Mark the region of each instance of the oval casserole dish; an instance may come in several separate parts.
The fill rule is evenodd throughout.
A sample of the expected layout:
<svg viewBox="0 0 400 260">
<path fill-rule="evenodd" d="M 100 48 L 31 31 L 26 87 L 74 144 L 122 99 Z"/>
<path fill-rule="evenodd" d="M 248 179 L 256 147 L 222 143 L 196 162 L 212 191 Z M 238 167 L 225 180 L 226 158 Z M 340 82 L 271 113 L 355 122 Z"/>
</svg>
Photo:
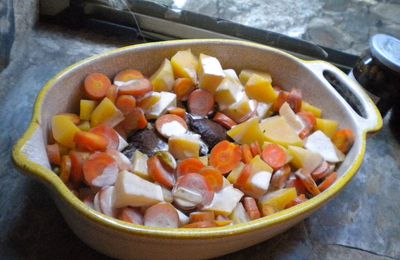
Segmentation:
<svg viewBox="0 0 400 260">
<path fill-rule="evenodd" d="M 355 175 L 362 163 L 366 147 L 367 133 L 378 131 L 382 126 L 382 119 L 375 106 L 359 85 L 331 64 L 321 61 L 304 61 L 279 50 L 250 42 L 230 40 L 205 39 L 203 40 L 181 40 L 141 44 L 118 49 L 83 60 L 65 69 L 47 83 L 37 98 L 31 123 L 27 131 L 14 147 L 13 156 L 15 163 L 23 172 L 36 178 L 47 186 L 57 206 L 74 233 L 89 246 L 109 256 L 124 259 L 150 258 L 155 259 L 196 258 L 210 258 L 230 253 L 257 244 L 286 230 L 310 215 L 337 195 Z M 84 77 L 92 72 L 102 72 L 111 77 L 123 69 L 134 68 L 142 71 L 144 75 L 149 76 L 154 72 L 165 58 L 171 58 L 176 51 L 190 48 L 194 54 L 204 53 L 218 58 L 224 68 L 233 68 L 238 72 L 242 69 L 256 69 L 269 72 L 272 76 L 274 84 L 289 89 L 296 87 L 303 91 L 304 99 L 323 110 L 324 118 L 338 120 L 341 128 L 349 128 L 354 131 L 356 138 L 352 148 L 338 170 L 339 178 L 329 189 L 304 203 L 248 223 L 216 228 L 194 229 L 162 229 L 129 224 L 104 215 L 89 208 L 71 193 L 50 167 L 45 150 L 51 117 L 58 113 L 77 110 L 82 93 L 81 87 Z M 345 92 L 361 115 L 357 114 L 353 109 L 324 78 L 325 72 L 334 75 L 340 82 Z"/>
</svg>

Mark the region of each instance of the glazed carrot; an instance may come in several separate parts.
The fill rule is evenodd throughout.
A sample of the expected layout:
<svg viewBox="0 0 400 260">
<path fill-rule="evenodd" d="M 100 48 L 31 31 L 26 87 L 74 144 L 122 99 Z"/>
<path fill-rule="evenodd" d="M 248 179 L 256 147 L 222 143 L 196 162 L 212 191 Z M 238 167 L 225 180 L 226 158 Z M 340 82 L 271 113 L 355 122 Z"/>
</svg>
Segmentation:
<svg viewBox="0 0 400 260">
<path fill-rule="evenodd" d="M 215 221 L 199 221 L 201 222 L 196 222 L 184 225 L 184 226 L 181 227 L 183 228 L 204 228 L 217 227 L 217 223 L 216 225 Z"/>
<path fill-rule="evenodd" d="M 205 90 L 201 89 L 197 89 L 190 93 L 190 94 L 188 98 L 188 106 L 189 110 L 193 115 L 202 116 L 206 116 L 211 112 L 213 111 L 214 107 L 214 96 L 209 92 Z"/>
<path fill-rule="evenodd" d="M 180 117 L 184 120 L 186 120 L 186 110 L 184 108 L 176 107 L 172 107 L 168 109 L 167 108 L 167 112 L 170 114 L 176 115 Z"/>
<path fill-rule="evenodd" d="M 320 180 L 324 178 L 331 173 L 330 169 L 330 165 L 325 161 L 323 161 L 311 174 L 312 178 L 316 181 Z"/>
<path fill-rule="evenodd" d="M 69 155 L 63 155 L 61 159 L 60 170 L 60 176 L 61 180 L 65 183 L 69 183 L 68 182 L 70 178 L 71 170 L 71 159 Z"/>
<path fill-rule="evenodd" d="M 72 113 L 60 113 L 62 114 L 58 114 L 61 115 L 65 116 L 69 119 L 76 125 L 78 125 L 80 122 L 80 116 L 76 114 Z"/>
<path fill-rule="evenodd" d="M 133 111 L 133 110 L 136 106 L 136 98 L 130 95 L 120 95 L 116 100 L 115 104 L 116 106 L 124 115 L 129 113 Z"/>
<path fill-rule="evenodd" d="M 216 192 L 220 191 L 223 187 L 223 176 L 221 172 L 215 168 L 211 166 L 210 166 L 202 168 L 199 173 L 204 177 L 208 183 L 213 189 Z"/>
<path fill-rule="evenodd" d="M 301 181 L 306 189 L 311 195 L 315 196 L 321 193 L 317 186 L 315 182 L 310 175 L 306 174 L 303 173 L 301 169 L 295 172 L 296 177 Z"/>
<path fill-rule="evenodd" d="M 240 189 L 245 189 L 249 180 L 251 176 L 251 173 L 252 169 L 251 164 L 247 164 L 242 170 L 238 178 L 234 184 L 234 186 Z"/>
<path fill-rule="evenodd" d="M 128 69 L 120 72 L 114 77 L 114 81 L 126 82 L 131 80 L 144 78 L 143 74 L 140 71 L 132 69 Z"/>
<path fill-rule="evenodd" d="M 199 159 L 195 158 L 188 158 L 178 162 L 176 172 L 177 177 L 190 173 L 199 173 L 201 169 L 203 169 L 205 166 Z"/>
<path fill-rule="evenodd" d="M 105 151 L 108 145 L 108 141 L 104 136 L 89 132 L 81 131 L 76 133 L 74 137 L 74 141 L 78 150 L 83 151 L 93 152 L 96 151 Z"/>
<path fill-rule="evenodd" d="M 252 197 L 247 196 L 243 198 L 243 204 L 245 209 L 251 220 L 257 219 L 261 217 L 261 214 L 257 206 L 257 204 L 254 198 Z"/>
<path fill-rule="evenodd" d="M 112 84 L 108 89 L 106 93 L 106 97 L 112 101 L 114 104 L 118 96 L 118 90 L 117 86 Z"/>
<path fill-rule="evenodd" d="M 152 206 L 147 209 L 144 215 L 144 226 L 160 227 L 173 228 L 177 228 L 179 224 L 179 217 L 177 212 L 175 208 L 169 203 L 159 203 Z"/>
<path fill-rule="evenodd" d="M 155 126 L 158 132 L 159 133 L 166 138 L 168 138 L 172 136 L 172 135 L 183 134 L 187 131 L 188 127 L 185 121 L 180 117 L 176 115 L 172 114 L 165 114 L 156 119 Z"/>
<path fill-rule="evenodd" d="M 345 154 L 347 154 L 350 149 L 352 146 L 355 140 L 355 137 L 353 131 L 349 129 L 341 129 L 343 130 L 338 130 L 334 135 L 332 139 L 333 139 L 333 142 L 339 150 Z"/>
<path fill-rule="evenodd" d="M 160 160 L 157 156 L 153 156 L 147 160 L 147 163 L 148 171 L 153 180 L 168 189 L 172 189 L 172 186 L 173 188 L 175 182 L 173 174 L 173 171 L 170 171 L 163 166 Z"/>
<path fill-rule="evenodd" d="M 178 178 L 176 184 L 175 188 L 178 190 L 179 188 L 183 188 L 192 191 L 201 195 L 202 199 L 203 200 L 199 203 L 202 205 L 207 205 L 211 203 L 214 196 L 214 192 L 212 188 L 203 176 L 197 173 L 188 173 Z"/>
<path fill-rule="evenodd" d="M 117 150 L 119 146 L 119 137 L 117 132 L 111 127 L 105 124 L 102 124 L 90 130 L 90 132 L 98 135 L 102 136 L 107 139 L 108 142 L 107 149 L 113 149 Z"/>
<path fill-rule="evenodd" d="M 231 129 L 233 126 L 237 125 L 237 123 L 226 115 L 220 112 L 217 112 L 213 118 L 213 122 L 214 121 L 218 123 L 223 126 L 223 127 L 227 129 Z"/>
<path fill-rule="evenodd" d="M 252 152 L 253 157 L 255 157 L 257 155 L 261 155 L 262 151 L 260 146 L 258 142 L 254 142 L 250 144 L 251 154 Z"/>
<path fill-rule="evenodd" d="M 143 217 L 143 216 L 138 208 L 126 207 L 119 212 L 118 219 L 134 224 L 143 225 L 144 222 Z"/>
<path fill-rule="evenodd" d="M 199 222 L 204 221 L 214 221 L 215 219 L 215 215 L 213 211 L 202 211 L 200 212 L 194 212 L 190 213 L 189 218 L 189 223 Z"/>
<path fill-rule="evenodd" d="M 226 174 L 238 166 L 240 162 L 242 157 L 241 150 L 239 146 L 235 144 L 225 140 L 223 140 L 213 147 L 211 151 L 209 159 L 210 165 L 216 168 L 222 172 L 222 174 Z"/>
<path fill-rule="evenodd" d="M 313 130 L 316 124 L 316 117 L 310 112 L 304 111 L 300 111 L 302 112 L 298 112 L 297 114 L 301 119 L 304 122 L 305 126 L 303 130 L 299 133 L 299 137 L 302 139 L 303 139 L 312 133 Z"/>
<path fill-rule="evenodd" d="M 287 164 L 275 171 L 271 179 L 271 187 L 275 188 L 276 189 L 280 189 L 284 188 L 287 181 L 291 173 L 291 167 Z"/>
<path fill-rule="evenodd" d="M 273 104 L 273 110 L 274 112 L 278 112 L 279 111 L 281 106 L 288 100 L 289 93 L 285 91 L 280 91 L 278 97 Z"/>
<path fill-rule="evenodd" d="M 108 89 L 111 85 L 111 82 L 109 78 L 105 75 L 101 73 L 92 73 L 87 76 L 84 81 L 84 88 L 86 93 L 90 98 L 95 100 L 99 100 L 106 96 Z"/>
<path fill-rule="evenodd" d="M 153 89 L 151 84 L 149 80 L 144 78 L 142 79 L 137 79 L 130 81 L 125 84 L 119 86 L 118 93 L 120 95 L 131 95 L 137 97 L 143 96 L 143 95 L 152 91 Z"/>
<path fill-rule="evenodd" d="M 125 115 L 125 119 L 121 122 L 126 133 L 129 134 L 129 132 L 134 131 L 140 129 L 146 128 L 146 127 L 148 123 L 146 118 L 142 109 L 138 108 L 133 109 L 130 113 L 129 113 Z"/>
<path fill-rule="evenodd" d="M 302 103 L 302 92 L 300 89 L 294 88 L 289 92 L 289 93 L 287 102 L 294 112 L 296 113 L 300 111 Z"/>
<path fill-rule="evenodd" d="M 88 160 L 84 161 L 83 168 L 84 179 L 86 183 L 90 186 L 101 187 L 114 184 L 115 181 L 119 172 L 117 164 L 113 158 L 106 153 L 102 152 L 96 153 L 91 155 Z M 101 176 L 103 178 L 97 178 Z"/>
<path fill-rule="evenodd" d="M 47 153 L 49 160 L 50 163 L 54 165 L 60 165 L 61 161 L 61 155 L 59 145 L 56 143 L 55 143 L 51 145 L 47 145 L 46 148 Z"/>
<path fill-rule="evenodd" d="M 283 148 L 276 144 L 269 144 L 267 145 L 266 145 L 262 152 L 261 157 L 265 162 L 275 170 L 279 169 L 280 168 L 287 163 L 287 155 Z"/>
<path fill-rule="evenodd" d="M 83 166 L 84 162 L 88 157 L 89 155 L 87 154 L 72 150 L 70 153 L 71 165 L 71 172 L 70 179 L 73 183 L 78 184 L 80 184 L 83 180 Z"/>
<path fill-rule="evenodd" d="M 325 191 L 327 189 L 334 183 L 337 178 L 337 174 L 338 173 L 334 172 L 332 173 L 327 177 L 326 178 L 318 187 L 321 192 Z"/>
<path fill-rule="evenodd" d="M 175 80 L 173 90 L 174 88 L 174 92 L 177 96 L 177 99 L 181 101 L 185 101 L 187 100 L 189 95 L 195 88 L 195 86 L 192 80 L 187 78 L 179 78 Z"/>
<path fill-rule="evenodd" d="M 240 147 L 241 147 L 242 159 L 242 161 L 246 164 L 250 163 L 250 162 L 253 157 L 251 150 L 250 145 L 246 144 L 242 144 Z"/>
</svg>

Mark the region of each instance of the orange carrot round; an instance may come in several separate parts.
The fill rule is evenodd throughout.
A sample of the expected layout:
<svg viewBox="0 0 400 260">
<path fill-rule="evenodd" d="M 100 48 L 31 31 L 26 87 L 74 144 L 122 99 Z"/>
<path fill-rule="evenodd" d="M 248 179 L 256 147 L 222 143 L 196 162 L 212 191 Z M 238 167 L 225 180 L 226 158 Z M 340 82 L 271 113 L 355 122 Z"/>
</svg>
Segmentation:
<svg viewBox="0 0 400 260">
<path fill-rule="evenodd" d="M 213 147 L 210 154 L 210 165 L 214 167 L 222 172 L 222 174 L 226 174 L 238 166 L 240 162 L 242 157 L 241 150 L 239 146 L 235 144 L 225 140 L 223 140 Z"/>
<path fill-rule="evenodd" d="M 84 88 L 87 95 L 92 99 L 97 100 L 101 99 L 106 96 L 108 89 L 111 85 L 111 81 L 110 80 L 107 76 L 101 73 L 92 73 L 87 76 L 84 81 Z"/>
<path fill-rule="evenodd" d="M 143 74 L 139 71 L 134 69 L 128 69 L 120 72 L 114 77 L 114 81 L 126 82 L 131 80 L 144 78 Z"/>
<path fill-rule="evenodd" d="M 245 209 L 251 220 L 257 219 L 261 217 L 261 214 L 257 206 L 257 204 L 254 198 L 252 197 L 247 196 L 243 198 L 243 204 Z"/>
<path fill-rule="evenodd" d="M 305 111 L 300 111 L 302 112 L 298 112 L 297 114 L 301 119 L 304 122 L 305 126 L 303 130 L 299 133 L 300 138 L 304 139 L 306 137 L 311 134 L 316 124 L 316 118 L 311 112 Z"/>
<path fill-rule="evenodd" d="M 114 104 L 118 96 L 118 89 L 116 85 L 110 85 L 110 86 L 107 91 L 106 93 L 106 97 L 111 101 L 112 101 Z"/>
<path fill-rule="evenodd" d="M 176 172 L 177 177 L 190 173 L 199 173 L 201 169 L 203 169 L 205 166 L 199 159 L 195 158 L 188 158 L 178 162 Z"/>
<path fill-rule="evenodd" d="M 61 161 L 61 155 L 59 145 L 56 143 L 55 143 L 51 145 L 47 145 L 46 148 L 47 153 L 49 160 L 50 163 L 54 165 L 60 165 Z"/>
<path fill-rule="evenodd" d="M 69 183 L 68 182 L 70 178 L 71 170 L 71 159 L 69 155 L 63 155 L 61 159 L 60 170 L 60 176 L 61 180 L 65 183 Z"/>
<path fill-rule="evenodd" d="M 75 134 L 74 139 L 77 149 L 81 151 L 86 151 L 90 152 L 99 151 L 105 151 L 108 145 L 108 141 L 104 136 L 90 132 L 80 131 Z"/>
<path fill-rule="evenodd" d="M 327 189 L 334 183 L 337 178 L 337 174 L 338 173 L 334 172 L 332 173 L 327 177 L 326 178 L 318 187 L 321 192 L 325 191 Z"/>
<path fill-rule="evenodd" d="M 118 216 L 118 219 L 134 224 L 143 225 L 143 216 L 140 211 L 139 209 L 130 207 L 124 207 L 120 212 Z"/>
<path fill-rule="evenodd" d="M 147 162 L 148 171 L 150 175 L 153 179 L 155 181 L 168 189 L 172 189 L 173 186 L 175 182 L 173 174 L 174 173 L 170 171 L 169 172 L 167 168 L 163 166 L 160 160 L 157 156 L 152 156 L 154 157 L 149 158 Z"/>
<path fill-rule="evenodd" d="M 147 209 L 144 215 L 144 225 L 149 226 L 156 227 L 177 228 L 179 224 L 179 218 L 178 214 L 176 210 L 171 204 L 167 203 L 160 203 L 152 206 Z"/>
<path fill-rule="evenodd" d="M 115 104 L 116 106 L 124 115 L 129 113 L 133 111 L 133 110 L 136 106 L 136 98 L 130 95 L 120 95 L 116 100 Z"/>
<path fill-rule="evenodd" d="M 142 109 L 136 107 L 129 113 L 125 115 L 125 119 L 121 122 L 126 133 L 129 134 L 129 132 L 144 128 L 147 126 L 148 122 L 146 118 Z"/>
<path fill-rule="evenodd" d="M 250 144 L 250 146 L 251 152 L 253 156 L 254 157 L 261 154 L 262 153 L 261 148 L 258 142 L 257 141 Z"/>
<path fill-rule="evenodd" d="M 261 156 L 264 161 L 275 170 L 279 169 L 280 168 L 287 163 L 287 155 L 285 151 L 279 145 L 275 144 L 268 144 L 263 150 Z"/>
<path fill-rule="evenodd" d="M 107 149 L 113 149 L 117 150 L 119 146 L 119 137 L 117 132 L 111 127 L 105 124 L 102 124 L 90 130 L 90 132 L 98 135 L 102 136 L 107 139 L 108 142 Z"/>
<path fill-rule="evenodd" d="M 82 182 L 83 180 L 83 164 L 85 160 L 85 156 L 83 153 L 75 151 L 71 151 L 70 153 L 71 165 L 71 174 L 70 178 L 72 182 L 78 184 Z"/>
<path fill-rule="evenodd" d="M 188 128 L 188 127 L 185 121 L 180 117 L 176 115 L 170 114 L 166 114 L 156 119 L 155 126 L 158 132 L 159 133 L 163 136 L 167 138 L 172 137 L 170 136 L 178 133 L 175 133 L 179 130 L 174 130 L 172 133 L 169 129 L 165 130 L 164 127 L 166 124 L 173 123 L 175 122 L 181 126 L 181 130 L 185 132 Z"/>
<path fill-rule="evenodd" d="M 339 150 L 345 154 L 347 154 L 350 149 L 352 146 L 355 140 L 355 137 L 353 131 L 349 129 L 341 129 L 343 130 L 338 130 L 334 135 L 332 139 L 333 139 L 333 142 Z"/>
<path fill-rule="evenodd" d="M 223 176 L 221 172 L 215 168 L 210 166 L 202 168 L 199 173 L 205 178 L 208 183 L 213 189 L 216 192 L 220 191 L 223 187 Z"/>
<path fill-rule="evenodd" d="M 206 180 L 205 177 L 200 174 L 196 173 L 188 173 L 178 178 L 176 184 L 174 188 L 178 188 L 181 187 L 190 190 L 199 194 L 201 194 L 202 198 L 201 206 L 202 205 L 207 205 L 211 203 L 214 196 L 214 192 L 212 188 Z"/>
<path fill-rule="evenodd" d="M 235 121 L 230 118 L 226 115 L 220 112 L 217 112 L 213 118 L 213 120 L 221 125 L 225 128 L 227 129 L 231 129 L 233 126 L 237 125 Z"/>
<path fill-rule="evenodd" d="M 192 80 L 187 78 L 179 78 L 175 80 L 175 81 L 173 89 L 174 89 L 174 93 L 177 95 L 177 99 L 181 101 L 185 101 L 187 100 L 189 95 L 195 88 L 195 86 Z"/>
<path fill-rule="evenodd" d="M 83 168 L 84 179 L 86 183 L 90 186 L 101 187 L 114 184 L 114 183 L 118 173 L 118 167 L 116 162 L 111 156 L 103 152 L 99 152 L 101 153 L 96 153 L 91 155 L 88 160 L 84 161 Z M 100 181 L 98 178 L 104 174 L 107 174 L 107 178 Z"/>
<path fill-rule="evenodd" d="M 172 107 L 167 110 L 167 111 L 169 114 L 173 114 L 178 116 L 182 118 L 184 120 L 186 120 L 186 110 L 184 108 L 176 107 Z"/>
<path fill-rule="evenodd" d="M 241 145 L 242 161 L 246 164 L 250 163 L 250 161 L 251 161 L 253 157 L 250 146 L 247 144 L 243 144 Z"/>
<path fill-rule="evenodd" d="M 189 218 L 189 223 L 191 223 L 203 221 L 214 221 L 215 217 L 215 216 L 214 212 L 210 211 L 204 211 L 200 212 L 194 212 L 190 213 Z"/>
<path fill-rule="evenodd" d="M 152 92 L 153 88 L 149 80 L 144 78 L 142 79 L 137 79 L 123 85 L 119 86 L 118 93 L 120 95 L 131 95 L 136 97 L 140 97 L 147 93 Z"/>
<path fill-rule="evenodd" d="M 193 115 L 202 116 L 207 116 L 214 108 L 214 96 L 209 92 L 205 90 L 201 89 L 197 89 L 190 93 L 188 100 L 188 106 L 189 110 Z"/>
</svg>

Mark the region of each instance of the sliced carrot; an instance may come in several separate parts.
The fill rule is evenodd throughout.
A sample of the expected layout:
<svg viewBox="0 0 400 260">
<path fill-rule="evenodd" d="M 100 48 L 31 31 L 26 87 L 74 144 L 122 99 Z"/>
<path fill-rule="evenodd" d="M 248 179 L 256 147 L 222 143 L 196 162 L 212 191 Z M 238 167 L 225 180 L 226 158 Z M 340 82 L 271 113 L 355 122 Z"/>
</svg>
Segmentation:
<svg viewBox="0 0 400 260">
<path fill-rule="evenodd" d="M 141 97 L 138 97 L 137 104 L 137 106 L 144 110 L 144 111 L 148 110 L 153 107 L 156 103 L 160 101 L 161 97 L 161 95 L 156 92 L 154 92 L 158 94 L 155 94 L 151 92 L 147 93 Z"/>
<path fill-rule="evenodd" d="M 173 89 L 174 89 L 174 93 L 177 95 L 177 99 L 181 101 L 185 101 L 187 100 L 189 95 L 195 88 L 195 86 L 192 80 L 187 78 L 179 78 L 175 80 L 175 81 Z"/>
<path fill-rule="evenodd" d="M 71 170 L 71 159 L 69 155 L 63 155 L 61 159 L 60 170 L 60 176 L 61 180 L 65 183 L 69 183 L 68 182 L 70 178 Z"/>
<path fill-rule="evenodd" d="M 252 152 L 253 157 L 257 156 L 255 155 L 260 155 L 262 152 L 261 148 L 258 142 L 254 142 L 250 144 L 251 154 Z"/>
<path fill-rule="evenodd" d="M 206 116 L 211 112 L 213 111 L 215 102 L 214 101 L 214 96 L 209 92 L 205 90 L 201 89 L 197 89 L 190 93 L 188 100 L 188 106 L 189 110 L 193 115 L 202 116 Z"/>
<path fill-rule="evenodd" d="M 190 213 L 189 218 L 189 223 L 191 223 L 203 221 L 214 221 L 215 219 L 215 215 L 213 211 L 202 211 L 200 212 L 194 212 Z"/>
<path fill-rule="evenodd" d="M 176 107 L 170 107 L 172 108 L 168 108 L 167 111 L 169 114 L 173 114 L 178 116 L 182 118 L 184 120 L 186 120 L 186 110 L 184 108 Z"/>
<path fill-rule="evenodd" d="M 185 121 L 180 117 L 176 115 L 170 114 L 166 114 L 161 116 L 156 120 L 155 125 L 156 128 L 159 133 L 166 138 L 168 138 L 172 136 L 180 133 L 180 131 L 183 131 L 182 134 L 185 133 L 188 128 L 188 127 Z M 179 125 L 174 125 L 177 124 Z M 181 127 L 178 126 L 180 125 Z"/>
<path fill-rule="evenodd" d="M 61 155 L 59 145 L 56 143 L 54 143 L 54 144 L 46 146 L 47 156 L 48 154 L 49 162 L 53 165 L 60 165 L 61 161 Z"/>
<path fill-rule="evenodd" d="M 313 196 L 320 194 L 320 191 L 317 186 L 315 182 L 309 174 L 304 174 L 301 169 L 295 172 L 296 177 L 301 181 L 308 192 Z"/>
<path fill-rule="evenodd" d="M 223 187 L 223 176 L 221 172 L 215 168 L 211 166 L 207 166 L 209 167 L 204 167 L 204 168 L 200 170 L 200 174 L 205 178 L 208 183 L 213 189 L 216 192 L 220 191 Z"/>
<path fill-rule="evenodd" d="M 127 133 L 124 126 L 123 122 L 120 123 L 114 127 L 114 129 L 123 139 L 127 140 Z"/>
<path fill-rule="evenodd" d="M 74 137 L 74 141 L 78 150 L 83 151 L 93 152 L 96 151 L 105 151 L 108 145 L 108 141 L 104 136 L 90 132 L 81 131 L 76 133 Z"/>
<path fill-rule="evenodd" d="M 178 162 L 176 172 L 177 177 L 179 178 L 179 177 L 189 173 L 199 173 L 201 169 L 202 169 L 206 166 L 197 158 L 188 158 Z"/>
<path fill-rule="evenodd" d="M 62 114 L 58 114 L 61 115 L 65 116 L 69 119 L 76 125 L 78 125 L 80 123 L 80 119 L 79 115 L 72 113 L 60 113 Z"/>
<path fill-rule="evenodd" d="M 276 144 L 269 144 L 264 147 L 264 148 L 261 154 L 261 158 L 270 166 L 275 170 L 279 169 L 280 168 L 287 163 L 287 154 L 285 150 L 283 148 Z"/>
<path fill-rule="evenodd" d="M 128 69 L 120 72 L 114 77 L 114 81 L 126 82 L 131 80 L 144 78 L 143 74 L 139 71 L 134 69 Z"/>
<path fill-rule="evenodd" d="M 241 147 L 242 159 L 242 161 L 246 164 L 250 163 L 250 162 L 253 157 L 251 150 L 250 145 L 246 144 L 242 144 L 240 147 Z"/>
<path fill-rule="evenodd" d="M 113 149 L 107 149 L 106 152 L 109 155 L 116 161 L 117 165 L 119 170 L 122 171 L 126 170 L 131 171 L 132 167 L 131 161 L 130 161 L 128 157 L 127 157 L 122 153 L 117 150 Z"/>
<path fill-rule="evenodd" d="M 304 122 L 305 126 L 303 130 L 299 133 L 300 138 L 304 139 L 306 137 L 311 134 L 316 124 L 316 117 L 310 112 L 305 111 L 301 111 L 296 114 L 301 118 L 301 120 Z"/>
<path fill-rule="evenodd" d="M 136 107 L 133 111 L 125 115 L 125 119 L 121 122 L 126 133 L 128 134 L 133 131 L 140 129 L 143 129 L 147 127 L 148 122 L 142 109 Z"/>
<path fill-rule="evenodd" d="M 247 164 L 242 170 L 239 176 L 234 184 L 234 186 L 240 189 L 244 189 L 246 187 L 249 180 L 251 176 L 251 173 L 252 169 L 251 164 Z"/>
<path fill-rule="evenodd" d="M 120 86 L 119 85 L 118 94 L 121 95 L 131 95 L 137 97 L 143 96 L 143 95 L 152 91 L 153 89 L 151 84 L 149 80 L 144 78 L 142 79 L 136 79 L 128 82 Z"/>
<path fill-rule="evenodd" d="M 108 89 L 106 95 L 107 98 L 114 103 L 115 103 L 116 100 L 118 96 L 118 88 L 117 86 L 112 84 Z"/>
<path fill-rule="evenodd" d="M 227 129 L 231 129 L 233 126 L 237 125 L 237 123 L 229 117 L 226 115 L 220 112 L 217 112 L 213 118 L 214 121 L 221 125 L 225 128 Z"/>
<path fill-rule="evenodd" d="M 355 140 L 355 137 L 353 131 L 349 129 L 341 129 L 343 130 L 338 130 L 334 135 L 332 139 L 333 139 L 333 142 L 339 150 L 345 154 L 347 154 L 350 149 L 352 146 Z"/>
<path fill-rule="evenodd" d="M 174 185 L 175 181 L 174 179 L 173 172 L 169 171 L 162 164 L 160 160 L 157 156 L 152 156 L 152 157 L 148 159 L 147 163 L 148 171 L 153 180 L 168 189 L 172 189 Z"/>
<path fill-rule="evenodd" d="M 298 205 L 308 200 L 305 195 L 306 194 L 300 194 L 300 195 L 296 197 L 293 201 L 289 202 L 285 207 L 286 208 L 290 208 L 290 207 Z"/>
<path fill-rule="evenodd" d="M 74 183 L 78 184 L 82 182 L 84 180 L 83 175 L 83 165 L 85 161 L 88 157 L 88 154 L 87 154 L 72 150 L 70 153 L 71 165 L 71 173 L 70 180 Z"/>
<path fill-rule="evenodd" d="M 330 169 L 330 165 L 325 161 L 323 161 L 311 174 L 312 178 L 316 181 L 320 180 L 324 178 L 331 173 Z"/>
<path fill-rule="evenodd" d="M 294 112 L 296 113 L 300 111 L 302 103 L 302 92 L 300 89 L 294 88 L 289 92 L 289 93 L 287 102 Z"/>
<path fill-rule="evenodd" d="M 242 157 L 241 150 L 239 146 L 235 144 L 225 140 L 223 140 L 213 147 L 210 154 L 210 165 L 216 168 L 222 172 L 223 175 L 228 173 L 239 165 Z"/>
<path fill-rule="evenodd" d="M 211 203 L 214 196 L 214 192 L 212 188 L 203 176 L 197 173 L 188 173 L 178 178 L 175 188 L 177 188 L 181 187 L 190 190 L 199 194 L 201 194 L 202 198 L 201 206 L 202 205 L 207 205 Z"/>
<path fill-rule="evenodd" d="M 271 186 L 276 189 L 280 189 L 284 188 L 286 183 L 290 176 L 291 172 L 291 167 L 287 164 L 285 165 L 276 171 L 274 173 L 271 179 Z"/>
<path fill-rule="evenodd" d="M 199 221 L 201 222 L 196 222 L 184 225 L 184 226 L 181 227 L 183 228 L 204 228 L 217 227 L 217 223 L 216 225 L 215 221 Z"/>
<path fill-rule="evenodd" d="M 107 149 L 113 149 L 117 150 L 119 146 L 119 137 L 117 132 L 111 127 L 105 124 L 102 124 L 90 130 L 90 132 L 98 135 L 102 136 L 107 139 L 108 142 Z"/>
<path fill-rule="evenodd" d="M 83 168 L 84 179 L 86 183 L 90 186 L 101 187 L 114 184 L 118 174 L 119 170 L 116 162 L 111 156 L 103 152 L 99 152 L 101 153 L 96 153 L 91 155 L 88 160 L 84 161 Z"/>
<path fill-rule="evenodd" d="M 126 207 L 119 212 L 118 219 L 120 219 L 120 220 L 134 224 L 143 225 L 144 221 L 143 216 L 138 208 Z"/>
<path fill-rule="evenodd" d="M 92 73 L 87 76 L 84 81 L 84 88 L 86 93 L 90 98 L 95 100 L 99 100 L 106 96 L 108 89 L 111 85 L 111 82 L 109 78 L 105 75 L 101 73 Z"/>
<path fill-rule="evenodd" d="M 247 196 L 243 198 L 243 204 L 245 209 L 251 220 L 257 219 L 261 217 L 261 214 L 257 206 L 256 200 L 252 197 Z"/>
<path fill-rule="evenodd" d="M 325 191 L 327 189 L 334 183 L 337 178 L 337 174 L 338 173 L 334 172 L 332 173 L 327 177 L 326 178 L 318 187 L 321 192 Z"/>
<path fill-rule="evenodd" d="M 136 106 L 136 98 L 130 95 L 120 95 L 116 100 L 115 104 L 116 106 L 124 115 L 129 113 L 133 111 L 133 110 Z"/>
<path fill-rule="evenodd" d="M 150 207 L 145 211 L 144 218 L 144 225 L 147 226 L 158 227 L 173 228 L 177 228 L 179 225 L 179 217 L 176 209 L 169 203 L 159 203 Z"/>
<path fill-rule="evenodd" d="M 273 104 L 273 110 L 274 112 L 278 112 L 283 104 L 288 101 L 288 99 L 289 93 L 285 91 L 280 91 L 278 97 Z"/>
</svg>

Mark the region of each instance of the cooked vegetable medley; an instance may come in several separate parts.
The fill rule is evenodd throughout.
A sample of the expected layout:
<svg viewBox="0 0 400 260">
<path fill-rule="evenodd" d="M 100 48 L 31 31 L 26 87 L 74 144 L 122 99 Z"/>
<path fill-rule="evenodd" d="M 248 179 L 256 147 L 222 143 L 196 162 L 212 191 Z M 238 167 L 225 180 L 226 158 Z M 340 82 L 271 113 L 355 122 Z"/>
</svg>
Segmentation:
<svg viewBox="0 0 400 260">
<path fill-rule="evenodd" d="M 178 51 L 171 59 L 165 59 L 155 73 L 147 79 L 139 70 L 129 69 L 119 72 L 113 80 L 100 72 L 88 74 L 83 83 L 84 99 L 80 100 L 79 114 L 67 113 L 55 115 L 51 123 L 52 137 L 51 144 L 47 145 L 47 153 L 54 170 L 75 194 L 88 206 L 104 214 L 131 223 L 155 227 L 184 228 L 218 227 L 251 221 L 302 203 L 328 189 L 337 180 L 336 165 L 342 161 L 354 142 L 354 133 L 348 129 L 338 129 L 338 122 L 322 118 L 322 111 L 303 100 L 301 91 L 295 88 L 287 90 L 273 84 L 271 75 L 266 72 L 247 69 L 241 70 L 238 77 L 233 69 L 223 69 L 217 58 L 202 54 L 196 56 L 189 50 Z"/>
</svg>

